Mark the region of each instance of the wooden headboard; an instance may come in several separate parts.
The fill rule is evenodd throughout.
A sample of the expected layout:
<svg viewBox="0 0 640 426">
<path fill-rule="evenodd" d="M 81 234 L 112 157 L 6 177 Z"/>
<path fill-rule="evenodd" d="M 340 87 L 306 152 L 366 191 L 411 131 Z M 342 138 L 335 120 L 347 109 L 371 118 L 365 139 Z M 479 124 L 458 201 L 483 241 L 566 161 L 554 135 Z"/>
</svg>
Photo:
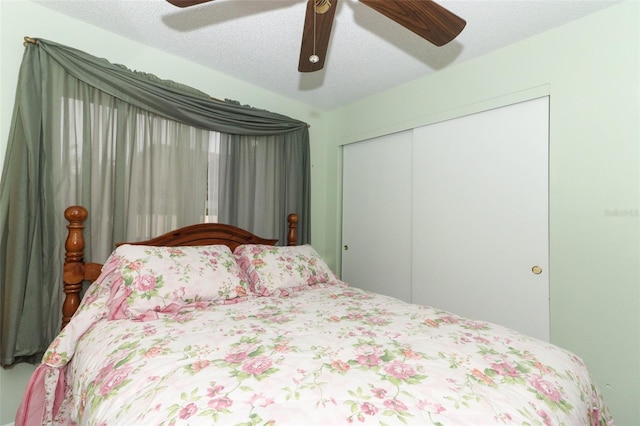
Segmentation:
<svg viewBox="0 0 640 426">
<path fill-rule="evenodd" d="M 62 310 L 62 329 L 68 323 L 80 304 L 80 294 L 84 281 L 94 281 L 99 277 L 103 265 L 100 263 L 84 262 L 85 241 L 83 232 L 85 227 L 84 223 L 88 217 L 88 210 L 81 206 L 71 206 L 66 209 L 64 215 L 68 222 L 68 233 L 65 245 L 65 256 L 63 274 L 63 282 L 65 297 Z M 149 240 L 127 243 L 129 244 L 159 246 L 190 246 L 213 245 L 227 245 L 232 251 L 240 244 L 254 244 L 275 245 L 279 240 L 261 238 L 247 231 L 231 225 L 212 223 L 192 225 L 180 228 Z M 294 213 L 288 215 L 288 224 L 287 245 L 291 246 L 296 245 L 298 216 Z"/>
</svg>

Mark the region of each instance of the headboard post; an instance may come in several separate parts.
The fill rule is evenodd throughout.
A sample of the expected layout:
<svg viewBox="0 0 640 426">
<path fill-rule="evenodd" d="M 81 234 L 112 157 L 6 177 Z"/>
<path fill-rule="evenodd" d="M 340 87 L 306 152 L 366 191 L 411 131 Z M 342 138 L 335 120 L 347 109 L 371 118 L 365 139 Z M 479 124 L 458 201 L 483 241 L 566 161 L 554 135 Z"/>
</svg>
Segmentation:
<svg viewBox="0 0 640 426">
<path fill-rule="evenodd" d="M 64 328 L 71 318 L 78 307 L 80 302 L 80 294 L 85 272 L 84 256 L 85 242 L 83 234 L 84 227 L 84 223 L 88 217 L 88 212 L 84 207 L 78 206 L 71 206 L 66 209 L 64 215 L 68 222 L 68 234 L 65 243 L 65 256 L 63 274 L 63 282 L 65 297 L 62 310 L 62 328 Z"/>
<path fill-rule="evenodd" d="M 294 213 L 288 214 L 288 220 L 289 228 L 287 238 L 287 246 L 295 246 L 297 243 L 297 231 L 298 215 Z"/>
</svg>

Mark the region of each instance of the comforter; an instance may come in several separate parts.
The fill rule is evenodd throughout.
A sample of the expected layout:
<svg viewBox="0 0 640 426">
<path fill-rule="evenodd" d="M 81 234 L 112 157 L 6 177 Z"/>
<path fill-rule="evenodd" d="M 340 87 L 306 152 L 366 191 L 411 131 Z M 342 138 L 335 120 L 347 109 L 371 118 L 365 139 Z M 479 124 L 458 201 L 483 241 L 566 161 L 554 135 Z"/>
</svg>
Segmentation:
<svg viewBox="0 0 640 426">
<path fill-rule="evenodd" d="M 292 293 L 285 297 L 252 297 L 235 304 L 199 306 L 163 313 L 151 320 L 107 319 L 108 291 L 94 283 L 77 314 L 50 347 L 32 379 L 19 412 L 16 424 L 93 425 L 335 425 L 352 423 L 382 425 L 467 425 L 488 424 L 557 425 L 613 425 L 610 413 L 582 360 L 576 354 L 494 324 L 472 320 L 430 307 L 414 305 L 344 285 L 336 285 Z"/>
</svg>

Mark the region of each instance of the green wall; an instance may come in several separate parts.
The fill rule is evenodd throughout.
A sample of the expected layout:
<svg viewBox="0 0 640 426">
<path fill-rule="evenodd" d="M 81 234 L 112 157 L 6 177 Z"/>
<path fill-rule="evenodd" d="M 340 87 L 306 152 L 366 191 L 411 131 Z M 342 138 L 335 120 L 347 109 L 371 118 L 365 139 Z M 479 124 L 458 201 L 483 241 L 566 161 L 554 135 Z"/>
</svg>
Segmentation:
<svg viewBox="0 0 640 426">
<path fill-rule="evenodd" d="M 461 115 L 489 107 L 546 94 L 550 94 L 550 258 L 551 334 L 552 342 L 574 351 L 585 360 L 606 397 L 619 425 L 640 426 L 640 198 L 640 2 L 631 1 L 613 7 L 485 56 L 330 112 L 332 146 L 328 154 L 327 185 L 336 189 L 328 192 L 326 230 L 333 233 L 335 253 L 340 251 L 340 196 L 341 152 L 340 145 Z"/>
<path fill-rule="evenodd" d="M 632 214 L 640 208 L 640 82 L 640 2 L 628 2 L 448 70 L 332 111 L 319 110 L 69 18 L 29 1 L 0 1 L 0 161 L 4 155 L 24 36 L 47 38 L 129 66 L 197 87 L 217 98 L 231 98 L 311 123 L 312 159 L 312 241 L 331 266 L 340 269 L 341 156 L 339 145 L 543 94 L 551 95 L 550 163 L 551 341 L 576 352 L 586 361 L 611 406 L 618 425 L 640 425 L 640 263 L 640 216 Z M 21 393 L 26 379 L 25 370 L 0 370 L 0 425 L 12 421 L 16 402 L 10 396 Z M 632 212 L 625 217 L 618 212 Z"/>
</svg>

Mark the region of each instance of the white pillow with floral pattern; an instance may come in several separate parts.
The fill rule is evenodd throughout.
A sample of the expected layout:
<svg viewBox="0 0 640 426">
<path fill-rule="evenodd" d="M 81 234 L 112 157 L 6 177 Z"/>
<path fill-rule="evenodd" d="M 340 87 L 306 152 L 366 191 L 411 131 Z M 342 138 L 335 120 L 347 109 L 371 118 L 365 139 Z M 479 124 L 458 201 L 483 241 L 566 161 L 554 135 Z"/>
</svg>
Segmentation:
<svg viewBox="0 0 640 426">
<path fill-rule="evenodd" d="M 117 257 L 118 266 L 115 272 L 117 275 L 111 285 L 111 292 L 108 304 L 109 308 L 109 319 L 130 318 L 140 320 L 156 319 L 160 313 L 175 314 L 185 308 L 201 308 L 214 304 L 236 303 L 245 300 L 248 294 L 248 283 L 246 277 L 239 268 L 231 251 L 227 246 L 220 245 L 172 247 L 161 247 L 125 244 L 118 247 L 110 256 Z"/>
<path fill-rule="evenodd" d="M 287 296 L 291 292 L 332 285 L 345 285 L 326 264 L 311 245 L 289 246 L 274 246 L 251 244 L 238 246 L 233 253 L 240 267 L 245 271 L 249 281 L 249 287 L 252 293 L 259 296 Z"/>
</svg>

